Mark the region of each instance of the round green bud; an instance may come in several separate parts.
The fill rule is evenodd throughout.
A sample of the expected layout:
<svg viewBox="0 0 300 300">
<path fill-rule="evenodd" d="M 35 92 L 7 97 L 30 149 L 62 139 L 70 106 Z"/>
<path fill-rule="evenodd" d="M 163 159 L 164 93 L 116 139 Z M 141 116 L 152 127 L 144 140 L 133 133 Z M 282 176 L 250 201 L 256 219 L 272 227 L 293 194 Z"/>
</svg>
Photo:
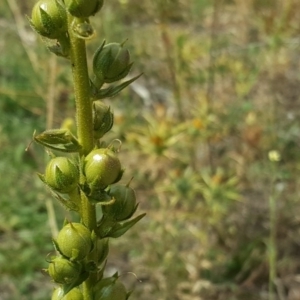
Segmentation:
<svg viewBox="0 0 300 300">
<path fill-rule="evenodd" d="M 63 284 L 69 284 L 75 282 L 78 278 L 80 274 L 82 269 L 81 265 L 68 260 L 68 259 L 59 256 L 55 258 L 49 263 L 48 272 L 49 274 L 56 283 Z"/>
<path fill-rule="evenodd" d="M 67 9 L 70 14 L 76 17 L 81 18 L 87 18 L 94 15 L 102 8 L 104 0 L 64 0 Z"/>
<path fill-rule="evenodd" d="M 98 101 L 94 101 L 93 104 L 93 120 L 94 134 L 94 138 L 98 139 L 103 137 L 103 135 L 109 131 L 112 127 L 113 126 L 114 116 L 110 109 L 110 107 L 105 104 L 101 101 L 100 100 Z"/>
<path fill-rule="evenodd" d="M 97 187 L 100 189 L 104 189 L 109 185 L 115 183 L 118 178 L 119 178 L 122 171 L 121 168 L 121 164 L 116 154 L 111 150 L 107 148 L 97 149 L 92 151 L 86 156 L 84 170 L 86 178 L 87 183 L 92 186 Z"/>
<path fill-rule="evenodd" d="M 130 55 L 128 49 L 124 48 L 122 44 L 116 43 L 110 43 L 102 47 L 94 54 L 93 63 L 93 71 L 96 77 L 102 81 L 107 83 L 111 83 L 119 80 L 125 77 L 129 72 L 131 68 L 132 64 L 130 61 Z"/>
<path fill-rule="evenodd" d="M 61 254 L 65 256 L 74 261 L 84 259 L 90 252 L 92 247 L 92 243 L 91 234 L 90 230 L 81 223 L 69 223 L 63 227 L 60 231 L 56 240 L 57 245 Z"/>
<path fill-rule="evenodd" d="M 58 288 L 54 290 L 51 300 L 84 300 L 83 295 L 79 288 L 75 288 L 70 291 L 64 296 L 63 289 L 60 287 L 58 287 Z"/>
<path fill-rule="evenodd" d="M 34 5 L 32 12 L 31 24 L 38 33 L 43 36 L 52 39 L 57 39 L 63 34 L 67 32 L 67 15 L 65 10 L 57 1 L 53 0 L 40 0 Z"/>
<path fill-rule="evenodd" d="M 71 160 L 66 157 L 57 157 L 50 160 L 46 167 L 44 179 L 48 186 L 49 186 L 54 190 L 61 193 L 68 193 L 75 189 L 79 181 L 79 173 L 78 169 L 71 161 Z"/>
<path fill-rule="evenodd" d="M 118 280 L 114 277 L 108 277 L 110 278 L 105 278 L 103 279 L 95 286 L 94 299 L 101 300 L 126 300 L 127 298 L 127 292 L 125 287 L 123 283 Z"/>
<path fill-rule="evenodd" d="M 129 186 L 115 185 L 117 186 L 112 186 L 109 192 L 110 196 L 115 199 L 114 203 L 110 205 L 106 205 L 102 207 L 103 213 L 107 215 L 113 219 L 117 221 L 122 221 L 128 219 L 132 216 L 136 209 L 136 198 L 134 190 L 130 187 Z"/>
</svg>

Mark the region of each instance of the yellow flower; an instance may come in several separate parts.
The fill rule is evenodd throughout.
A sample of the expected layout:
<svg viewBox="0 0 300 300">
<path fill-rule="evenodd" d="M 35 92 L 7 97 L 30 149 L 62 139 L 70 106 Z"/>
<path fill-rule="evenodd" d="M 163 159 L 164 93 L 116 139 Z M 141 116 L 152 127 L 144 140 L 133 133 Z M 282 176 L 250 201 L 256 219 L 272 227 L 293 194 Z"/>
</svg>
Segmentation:
<svg viewBox="0 0 300 300">
<path fill-rule="evenodd" d="M 281 160 L 281 156 L 279 152 L 280 151 L 274 150 L 272 150 L 268 152 L 268 156 L 269 160 L 273 162 L 277 162 Z"/>
</svg>

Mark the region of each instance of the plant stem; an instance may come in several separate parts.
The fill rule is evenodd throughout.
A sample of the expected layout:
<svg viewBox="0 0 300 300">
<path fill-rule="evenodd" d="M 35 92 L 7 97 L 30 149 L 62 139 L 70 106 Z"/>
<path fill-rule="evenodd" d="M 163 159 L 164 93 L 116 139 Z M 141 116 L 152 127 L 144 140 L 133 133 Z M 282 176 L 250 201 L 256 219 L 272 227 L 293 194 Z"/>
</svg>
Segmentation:
<svg viewBox="0 0 300 300">
<path fill-rule="evenodd" d="M 277 255 L 276 242 L 276 200 L 274 195 L 269 196 L 269 206 L 270 224 L 269 245 L 269 300 L 274 300 L 275 298 L 274 289 L 274 285 L 276 278 L 276 259 Z"/>
<path fill-rule="evenodd" d="M 275 184 L 278 172 L 276 162 L 271 162 L 271 171 L 273 175 L 272 177 L 270 194 L 269 201 L 269 217 L 270 227 L 268 247 L 269 265 L 269 282 L 268 286 L 269 294 L 268 300 L 275 300 L 275 292 L 274 285 L 276 281 L 277 263 L 277 247 L 276 243 L 277 219 L 277 196 L 275 188 Z"/>
<path fill-rule="evenodd" d="M 70 43 L 70 56 L 72 67 L 74 89 L 76 109 L 76 113 L 77 135 L 82 148 L 80 155 L 87 155 L 94 147 L 93 131 L 92 116 L 92 103 L 90 100 L 90 85 L 87 65 L 85 41 L 83 39 L 79 39 L 72 31 L 71 26 L 72 22 L 76 20 L 70 15 L 68 15 L 68 20 Z M 86 199 L 82 199 L 82 218 L 83 222 L 90 230 L 94 230 L 96 223 L 95 208 Z"/>
<path fill-rule="evenodd" d="M 70 55 L 72 67 L 76 108 L 77 128 L 77 133 L 79 141 L 82 147 L 81 155 L 86 155 L 94 148 L 93 135 L 92 112 L 92 103 L 90 100 L 90 87 L 88 71 L 87 65 L 86 52 L 85 41 L 79 38 L 73 34 L 72 29 L 69 30 L 70 42 Z M 69 28 L 71 28 L 71 24 L 73 20 L 75 21 L 76 19 L 69 15 L 68 18 Z"/>
<path fill-rule="evenodd" d="M 70 43 L 70 56 L 72 68 L 76 110 L 77 136 L 82 148 L 80 155 L 87 155 L 94 147 L 93 131 L 92 114 L 92 103 L 90 99 L 90 86 L 87 63 L 85 41 L 77 37 L 72 30 L 72 22 L 80 22 L 68 14 L 68 23 Z M 81 215 L 82 221 L 92 232 L 96 227 L 96 213 L 95 206 L 91 204 L 86 197 L 81 197 Z M 96 277 L 92 275 L 83 284 L 83 292 L 84 300 L 92 300 L 92 287 Z M 92 256 L 87 258 L 93 260 Z"/>
</svg>

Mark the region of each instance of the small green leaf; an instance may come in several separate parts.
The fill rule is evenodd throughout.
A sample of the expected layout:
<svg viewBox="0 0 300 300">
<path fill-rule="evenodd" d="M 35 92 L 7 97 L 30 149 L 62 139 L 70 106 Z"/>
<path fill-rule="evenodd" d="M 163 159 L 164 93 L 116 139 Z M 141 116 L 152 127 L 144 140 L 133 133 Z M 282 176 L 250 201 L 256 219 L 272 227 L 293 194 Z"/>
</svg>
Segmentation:
<svg viewBox="0 0 300 300">
<path fill-rule="evenodd" d="M 100 265 L 104 262 L 108 255 L 109 251 L 109 239 L 107 238 L 103 238 L 105 239 L 98 239 L 97 244 L 97 248 L 96 246 L 95 251 L 97 251 L 97 261 L 98 265 Z"/>
<path fill-rule="evenodd" d="M 81 146 L 78 141 L 77 139 L 69 130 L 65 129 L 50 129 L 52 130 L 47 130 L 40 134 L 36 135 L 33 137 L 36 142 L 48 148 L 59 151 L 66 152 L 79 152 L 81 148 Z"/>
<path fill-rule="evenodd" d="M 43 183 L 47 184 L 45 180 L 45 176 L 43 174 L 39 173 L 37 173 L 38 176 Z"/>
<path fill-rule="evenodd" d="M 97 100 L 112 97 L 116 95 L 133 82 L 143 75 L 143 73 L 141 73 L 133 78 L 122 83 L 118 85 L 112 85 L 105 89 L 101 89 L 98 91 L 94 91 L 93 95 L 92 96 L 94 101 Z"/>
<path fill-rule="evenodd" d="M 58 56 L 63 57 L 67 59 L 71 58 L 69 56 L 68 49 L 65 49 L 61 44 L 57 43 L 53 45 L 47 47 L 49 51 L 53 53 Z"/>
<path fill-rule="evenodd" d="M 64 294 L 65 295 L 74 288 L 78 286 L 86 280 L 89 276 L 89 272 L 87 271 L 83 271 L 79 276 L 77 280 L 69 284 L 65 284 L 62 286 Z"/>
<path fill-rule="evenodd" d="M 97 273 L 99 280 L 99 281 L 103 278 L 105 269 L 106 268 L 107 260 L 105 260 L 102 266 L 98 271 Z"/>
<path fill-rule="evenodd" d="M 104 216 L 103 216 L 99 223 L 95 232 L 100 239 L 108 237 L 110 237 L 110 234 L 115 227 L 115 226 L 117 223 L 115 221 L 108 218 Z"/>
<path fill-rule="evenodd" d="M 131 220 L 124 222 L 115 223 L 110 229 L 109 231 L 108 229 L 105 237 L 108 237 L 117 238 L 123 235 L 124 234 L 140 220 L 147 214 L 145 213 L 138 216 Z M 101 225 L 102 224 L 98 225 L 101 226 Z"/>
<path fill-rule="evenodd" d="M 109 95 L 113 92 L 114 86 L 110 86 L 107 88 L 98 90 L 98 91 L 93 88 L 93 85 L 92 88 L 92 98 L 94 101 L 102 99 L 109 97 L 111 96 Z"/>
<path fill-rule="evenodd" d="M 57 194 L 53 192 L 52 192 L 57 200 L 65 207 L 65 209 L 73 211 L 79 212 L 80 209 L 79 209 L 78 205 L 71 201 L 71 200 L 63 198 L 63 197 L 58 194 Z"/>
</svg>

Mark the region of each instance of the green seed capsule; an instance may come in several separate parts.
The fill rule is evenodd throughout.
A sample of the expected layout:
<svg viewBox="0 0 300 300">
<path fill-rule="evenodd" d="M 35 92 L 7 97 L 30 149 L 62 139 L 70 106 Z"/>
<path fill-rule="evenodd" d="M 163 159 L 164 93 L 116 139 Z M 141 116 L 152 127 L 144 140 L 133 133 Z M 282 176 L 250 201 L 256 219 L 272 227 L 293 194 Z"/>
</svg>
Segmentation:
<svg viewBox="0 0 300 300">
<path fill-rule="evenodd" d="M 45 176 L 44 178 L 46 183 L 54 190 L 61 193 L 68 193 L 75 189 L 79 181 L 79 172 L 77 168 L 71 161 L 71 160 L 65 157 L 57 157 L 50 160 L 50 161 L 46 167 Z"/>
<path fill-rule="evenodd" d="M 51 261 L 48 268 L 48 272 L 49 274 L 56 283 L 63 284 L 69 284 L 75 282 L 78 278 L 80 274 L 82 269 L 81 265 L 70 261 L 68 259 L 58 256 Z"/>
<path fill-rule="evenodd" d="M 55 289 L 52 295 L 52 296 L 51 300 L 84 300 L 83 295 L 79 288 L 75 288 L 70 291 L 64 296 L 63 295 L 63 290 L 60 286 L 59 288 Z"/>
<path fill-rule="evenodd" d="M 124 48 L 122 44 L 116 43 L 110 43 L 101 48 L 94 54 L 93 63 L 93 71 L 96 77 L 102 81 L 107 83 L 111 83 L 119 80 L 125 77 L 129 72 L 131 68 L 132 64 L 130 61 L 130 55 L 128 49 Z"/>
<path fill-rule="evenodd" d="M 113 204 L 104 206 L 102 208 L 104 214 L 108 215 L 113 219 L 117 221 L 122 221 L 127 219 L 131 217 L 135 211 L 136 209 L 136 198 L 134 190 L 130 187 L 129 186 L 115 185 L 117 186 L 112 186 L 109 192 L 110 196 L 116 200 Z"/>
<path fill-rule="evenodd" d="M 114 277 L 108 277 L 110 278 L 105 278 L 100 281 L 100 283 L 99 281 L 95 288 L 94 297 L 95 300 L 126 300 L 127 298 L 127 292 L 125 287 L 123 283 L 122 283 Z"/>
<path fill-rule="evenodd" d="M 122 173 L 121 166 L 120 162 L 116 154 L 111 150 L 107 148 L 97 149 L 92 151 L 86 156 L 84 170 L 86 178 L 87 183 L 92 186 L 95 186 L 100 189 L 104 189 L 109 185 L 114 183 L 119 178 L 121 173 Z"/>
<path fill-rule="evenodd" d="M 60 252 L 65 256 L 72 260 L 77 261 L 84 259 L 90 252 L 92 247 L 92 243 L 91 234 L 90 230 L 86 228 L 83 224 L 79 223 L 70 223 L 65 225 L 59 233 L 56 242 Z"/>
<path fill-rule="evenodd" d="M 76 17 L 81 18 L 87 18 L 94 15 L 100 10 L 103 5 L 104 0 L 64 0 L 67 9 L 70 14 Z"/>
<path fill-rule="evenodd" d="M 30 22 L 34 29 L 41 35 L 50 39 L 57 39 L 63 34 L 67 32 L 67 17 L 66 12 L 62 6 L 58 2 L 54 0 L 40 0 L 34 5 L 32 12 L 32 17 Z"/>
</svg>

